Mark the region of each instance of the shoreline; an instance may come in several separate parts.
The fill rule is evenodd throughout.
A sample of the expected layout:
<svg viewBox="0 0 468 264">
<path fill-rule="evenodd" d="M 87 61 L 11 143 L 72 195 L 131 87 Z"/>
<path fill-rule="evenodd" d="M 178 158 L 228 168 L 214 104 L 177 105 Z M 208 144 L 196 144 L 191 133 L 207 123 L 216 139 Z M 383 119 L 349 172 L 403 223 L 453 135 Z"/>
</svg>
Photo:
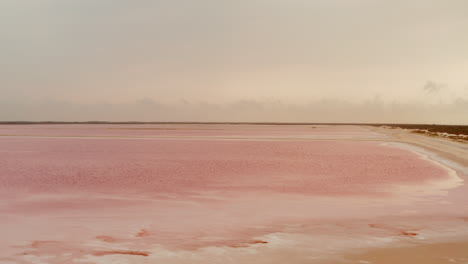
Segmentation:
<svg viewBox="0 0 468 264">
<path fill-rule="evenodd" d="M 468 263 L 468 236 L 461 234 L 453 236 L 443 237 L 435 239 L 430 239 L 399 241 L 392 242 L 382 247 L 372 247 L 354 250 L 358 252 L 348 252 L 341 255 L 335 260 L 322 262 L 325 264 L 345 264 L 349 263 L 370 264 L 393 264 L 397 263 L 404 264 L 430 264 L 453 263 Z M 437 137 L 421 134 L 414 134 L 413 132 L 400 128 L 367 127 L 372 131 L 384 134 L 389 136 L 388 142 L 395 145 L 405 144 L 409 145 L 409 150 L 418 153 L 433 162 L 447 167 L 456 171 L 456 177 L 465 181 L 468 174 L 468 159 L 463 156 L 456 155 L 465 143 L 446 138 Z M 468 216 L 462 220 L 468 221 Z M 443 148 L 439 147 L 444 144 Z M 406 146 L 399 146 L 403 148 Z"/>
</svg>

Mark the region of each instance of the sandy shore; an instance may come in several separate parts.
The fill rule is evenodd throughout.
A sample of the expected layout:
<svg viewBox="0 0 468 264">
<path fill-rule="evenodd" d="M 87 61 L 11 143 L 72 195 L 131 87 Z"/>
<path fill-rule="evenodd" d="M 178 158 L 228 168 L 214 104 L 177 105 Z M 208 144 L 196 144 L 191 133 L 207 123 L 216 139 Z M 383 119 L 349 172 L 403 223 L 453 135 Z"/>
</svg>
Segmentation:
<svg viewBox="0 0 468 264">
<path fill-rule="evenodd" d="M 464 264 L 468 263 L 468 242 L 452 242 L 450 243 L 422 244 L 418 244 L 400 245 L 404 247 L 387 248 L 371 250 L 365 253 L 348 255 L 339 263 L 381 264 L 393 264 L 397 263 L 406 264 L 430 264 L 457 263 Z"/>
<path fill-rule="evenodd" d="M 406 264 L 419 264 L 468 263 L 468 236 L 464 241 L 439 243 L 435 241 L 425 241 L 425 243 L 419 243 L 412 240 L 409 244 L 407 241 L 401 242 L 388 248 L 371 249 L 362 253 L 345 255 L 344 259 L 329 263 L 349 263 L 372 264 L 393 264 L 397 263 Z M 371 130 L 387 135 L 395 141 L 410 144 L 419 147 L 436 154 L 440 157 L 447 160 L 452 167 L 466 176 L 468 167 L 468 144 L 453 141 L 449 139 L 444 139 L 415 134 L 408 132 L 403 129 L 391 129 L 371 127 Z M 461 211 L 467 210 L 460 207 Z M 459 237 L 453 240 L 460 239 Z"/>
<path fill-rule="evenodd" d="M 413 133 L 406 131 L 403 129 L 392 129 L 376 127 L 368 127 L 370 130 L 387 135 L 389 136 L 389 140 L 394 142 L 398 142 L 407 143 L 419 147 L 421 147 L 429 151 L 437 154 L 441 157 L 450 161 L 452 161 L 462 166 L 465 171 L 468 167 L 468 144 L 454 141 L 449 139 L 439 138 L 432 137 Z"/>
</svg>

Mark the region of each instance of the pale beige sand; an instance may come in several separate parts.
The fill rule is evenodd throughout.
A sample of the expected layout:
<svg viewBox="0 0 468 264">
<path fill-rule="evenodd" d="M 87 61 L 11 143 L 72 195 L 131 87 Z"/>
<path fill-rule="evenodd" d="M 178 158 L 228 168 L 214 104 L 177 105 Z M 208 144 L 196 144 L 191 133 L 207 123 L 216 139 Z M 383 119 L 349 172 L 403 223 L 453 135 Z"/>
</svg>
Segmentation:
<svg viewBox="0 0 468 264">
<path fill-rule="evenodd" d="M 379 264 L 431 264 L 454 263 L 459 263 L 464 264 L 468 263 L 468 242 L 455 242 L 451 243 L 443 243 L 424 245 L 411 245 L 406 247 L 396 248 L 390 248 L 376 249 L 365 253 L 357 254 L 353 254 L 345 257 L 345 260 L 338 262 L 342 263 Z"/>
<path fill-rule="evenodd" d="M 411 133 L 403 129 L 392 129 L 376 127 L 368 127 L 370 130 L 384 134 L 388 135 L 391 138 L 385 141 L 391 141 L 405 143 L 420 147 L 430 151 L 436 153 L 441 157 L 455 162 L 464 167 L 468 167 L 468 144 L 454 141 L 449 139 L 431 137 L 423 135 Z"/>
</svg>

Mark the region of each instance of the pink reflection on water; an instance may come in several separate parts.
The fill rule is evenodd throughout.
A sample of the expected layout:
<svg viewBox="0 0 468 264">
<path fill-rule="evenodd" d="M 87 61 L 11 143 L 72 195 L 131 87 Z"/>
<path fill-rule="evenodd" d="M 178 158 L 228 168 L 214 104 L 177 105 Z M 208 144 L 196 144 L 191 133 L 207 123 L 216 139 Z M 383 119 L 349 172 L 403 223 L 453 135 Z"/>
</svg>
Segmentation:
<svg viewBox="0 0 468 264">
<path fill-rule="evenodd" d="M 119 136 L 123 137 L 128 136 L 151 137 L 171 136 L 216 137 L 305 137 L 337 138 L 360 138 L 367 137 L 384 138 L 385 136 L 357 126 L 348 126 L 343 129 L 338 129 L 333 126 L 301 125 L 291 126 L 255 125 L 218 125 L 215 124 L 211 125 L 24 125 L 20 126 L 16 125 L 6 125 L 0 126 L 0 135 L 22 135 L 45 136 Z"/>
<path fill-rule="evenodd" d="M 56 192 L 77 191 L 110 192 L 136 192 L 150 195 L 169 194 L 182 194 L 186 192 L 218 190 L 233 190 L 244 191 L 249 190 L 333 195 L 377 193 L 380 185 L 399 183 L 416 183 L 426 180 L 442 178 L 447 174 L 445 169 L 434 165 L 403 149 L 385 146 L 375 142 L 329 141 L 290 141 L 282 142 L 260 141 L 180 141 L 148 140 L 138 141 L 122 139 L 26 139 L 2 139 L 2 151 L 0 155 L 5 165 L 2 169 L 0 184 L 9 188 L 23 188 L 33 191 Z"/>
<path fill-rule="evenodd" d="M 391 215 L 411 219 L 426 214 L 442 214 L 444 221 L 455 213 L 466 196 L 460 194 L 460 188 L 453 190 L 454 195 L 419 197 L 412 193 L 413 187 L 427 186 L 432 182 L 450 182 L 453 178 L 452 171 L 413 152 L 399 147 L 371 141 L 272 141 L 250 140 L 194 140 L 59 138 L 0 138 L 0 215 L 0 224 L 6 232 L 0 240 L 0 254 L 16 259 L 15 254 L 24 254 L 36 257 L 54 256 L 49 263 L 62 263 L 87 256 L 95 261 L 109 256 L 118 258 L 153 257 L 157 250 L 197 250 L 208 247 L 227 247 L 233 249 L 273 247 L 279 237 L 287 235 L 289 239 L 315 244 L 303 236 L 316 235 L 338 244 L 337 236 L 359 237 L 363 235 L 383 238 L 389 235 L 418 238 L 421 228 L 429 230 L 432 225 L 380 223 L 378 219 Z M 236 128 L 246 134 L 267 137 L 275 133 L 287 136 L 305 132 L 299 127 L 245 127 Z M 357 127 L 325 127 L 321 133 L 342 133 L 353 139 L 352 133 L 358 132 L 357 137 L 373 137 L 373 133 Z M 183 131 L 191 135 L 221 135 L 220 131 L 229 131 L 230 126 L 216 126 L 218 130 Z M 89 127 L 64 126 L 58 128 L 80 136 Z M 94 128 L 98 134 L 113 135 L 106 127 Z M 39 129 L 26 126 L 21 128 L 11 127 L 22 131 Z M 176 135 L 180 130 L 163 130 L 171 135 Z M 44 133 L 54 129 L 44 125 Z"/>
</svg>

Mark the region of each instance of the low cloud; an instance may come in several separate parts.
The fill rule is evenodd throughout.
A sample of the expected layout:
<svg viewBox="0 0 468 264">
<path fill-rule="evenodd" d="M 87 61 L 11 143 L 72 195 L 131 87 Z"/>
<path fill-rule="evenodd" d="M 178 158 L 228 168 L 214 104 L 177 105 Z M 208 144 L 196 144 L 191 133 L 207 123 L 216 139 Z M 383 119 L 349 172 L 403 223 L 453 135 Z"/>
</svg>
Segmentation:
<svg viewBox="0 0 468 264">
<path fill-rule="evenodd" d="M 168 122 L 172 121 L 221 122 L 322 122 L 387 123 L 418 123 L 451 124 L 468 124 L 468 99 L 458 98 L 448 103 L 441 103 L 433 104 L 421 102 L 386 102 L 379 98 L 360 102 L 354 102 L 331 99 L 318 100 L 302 105 L 284 103 L 278 100 L 265 101 L 251 100 L 242 100 L 233 102 L 229 104 L 221 104 L 197 102 L 191 102 L 161 103 L 149 98 L 132 103 L 96 104 L 83 104 L 64 102 L 31 102 L 27 103 L 11 102 L 0 102 L 0 120 L 5 121 L 153 121 Z"/>
<path fill-rule="evenodd" d="M 145 97 L 136 101 L 137 104 L 148 105 L 152 105 L 156 104 L 156 101 L 154 99 L 147 97 Z"/>
<path fill-rule="evenodd" d="M 422 87 L 423 91 L 429 94 L 434 94 L 439 92 L 447 86 L 444 84 L 431 81 L 429 81 Z"/>
</svg>

